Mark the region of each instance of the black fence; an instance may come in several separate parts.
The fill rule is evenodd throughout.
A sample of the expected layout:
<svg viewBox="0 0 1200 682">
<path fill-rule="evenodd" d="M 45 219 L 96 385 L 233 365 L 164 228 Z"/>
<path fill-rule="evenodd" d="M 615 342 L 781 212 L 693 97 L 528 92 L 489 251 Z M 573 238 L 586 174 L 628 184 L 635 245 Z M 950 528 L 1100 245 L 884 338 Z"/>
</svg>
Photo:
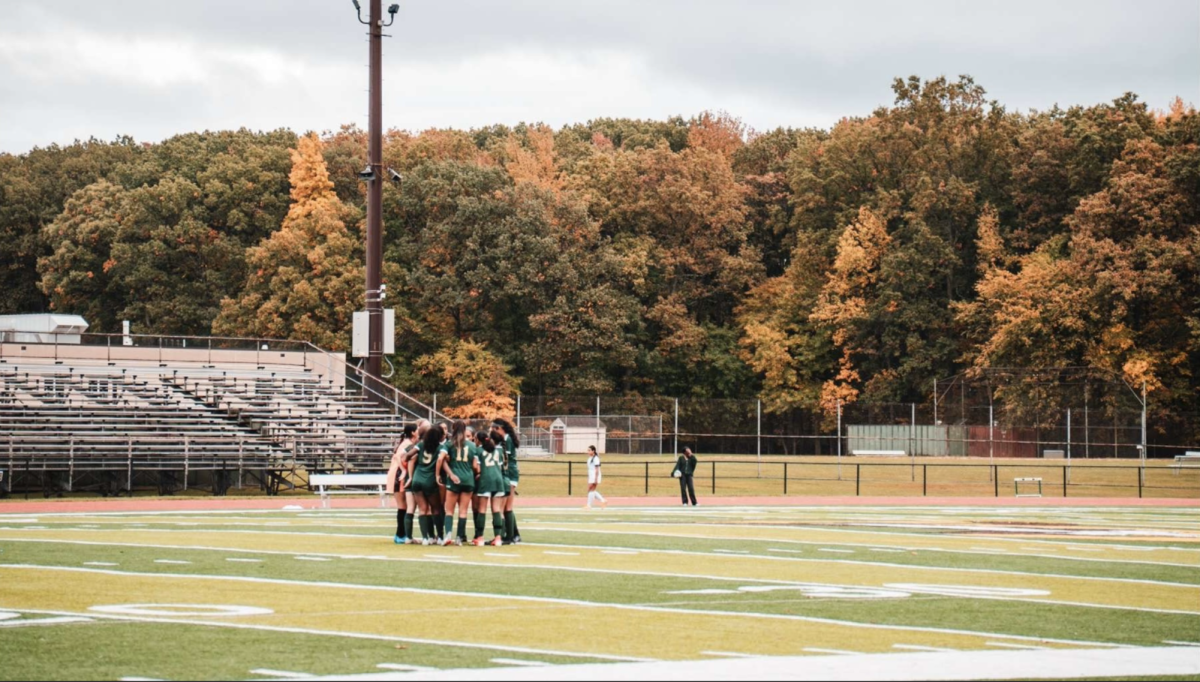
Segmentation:
<svg viewBox="0 0 1200 682">
<path fill-rule="evenodd" d="M 849 460 L 842 462 L 724 460 L 700 461 L 693 480 L 698 493 L 729 496 L 995 497 L 1023 497 L 1200 498 L 1200 464 L 1183 463 L 1143 466 L 1124 464 L 1085 465 L 1060 463 L 928 463 L 915 459 L 902 462 L 866 462 Z M 601 492 L 619 496 L 657 496 L 678 493 L 678 481 L 670 476 L 675 460 L 668 458 L 649 461 L 607 460 L 604 465 Z M 522 464 L 522 494 L 544 496 L 573 496 L 587 493 L 587 466 L 581 461 L 530 461 Z"/>
</svg>

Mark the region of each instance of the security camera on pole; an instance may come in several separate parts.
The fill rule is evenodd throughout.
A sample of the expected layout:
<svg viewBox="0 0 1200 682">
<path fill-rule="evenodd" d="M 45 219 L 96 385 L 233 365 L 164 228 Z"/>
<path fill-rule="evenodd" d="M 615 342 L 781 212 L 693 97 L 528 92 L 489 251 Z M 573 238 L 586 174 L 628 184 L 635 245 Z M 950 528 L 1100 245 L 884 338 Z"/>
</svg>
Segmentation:
<svg viewBox="0 0 1200 682">
<path fill-rule="evenodd" d="M 386 286 L 381 282 L 382 260 L 382 185 L 385 178 L 382 162 L 382 47 L 383 29 L 392 25 L 399 10 L 399 4 L 392 4 L 388 10 L 390 17 L 386 24 L 383 19 L 382 0 L 369 0 L 369 21 L 362 20 L 360 0 L 352 0 L 360 22 L 369 26 L 370 81 L 369 96 L 369 164 L 358 176 L 368 187 L 366 266 L 366 312 L 355 314 L 354 356 L 366 358 L 364 383 L 377 393 L 382 394 L 382 361 L 385 353 L 395 352 L 386 346 L 394 346 L 394 333 L 385 338 L 385 315 L 382 305 L 386 295 Z M 365 317 L 366 325 L 366 348 L 360 348 L 360 320 Z M 389 179 L 399 184 L 400 175 L 389 168 Z"/>
</svg>

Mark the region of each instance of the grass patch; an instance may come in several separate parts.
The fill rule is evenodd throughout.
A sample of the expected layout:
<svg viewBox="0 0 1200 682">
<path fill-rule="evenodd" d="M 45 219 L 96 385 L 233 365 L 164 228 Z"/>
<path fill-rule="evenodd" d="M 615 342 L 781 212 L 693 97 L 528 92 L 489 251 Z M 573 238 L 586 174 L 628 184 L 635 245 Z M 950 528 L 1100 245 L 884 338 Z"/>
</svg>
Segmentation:
<svg viewBox="0 0 1200 682">
<path fill-rule="evenodd" d="M 6 630 L 0 638 L 0 680 L 113 680 L 129 676 L 165 679 L 209 680 L 244 679 L 254 677 L 250 670 L 263 669 L 328 675 L 380 673 L 377 664 L 386 663 L 434 667 L 479 668 L 497 666 L 491 658 L 525 658 L 554 664 L 600 662 L 594 659 L 506 653 L 491 649 L 448 647 L 342 637 L 173 624 L 98 621 L 70 625 L 27 627 Z"/>
</svg>

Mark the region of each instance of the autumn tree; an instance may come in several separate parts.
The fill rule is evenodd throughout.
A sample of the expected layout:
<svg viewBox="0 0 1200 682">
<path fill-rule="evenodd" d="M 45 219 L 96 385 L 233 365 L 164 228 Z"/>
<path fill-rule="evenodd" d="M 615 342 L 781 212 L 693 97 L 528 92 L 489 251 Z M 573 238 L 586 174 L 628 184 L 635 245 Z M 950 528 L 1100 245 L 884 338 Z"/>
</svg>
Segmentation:
<svg viewBox="0 0 1200 682">
<path fill-rule="evenodd" d="M 435 378 L 450 388 L 450 406 L 443 410 L 447 416 L 462 419 L 514 419 L 519 380 L 511 376 L 511 368 L 482 344 L 472 341 L 451 340 L 435 353 L 418 358 L 414 364 L 417 372 Z"/>
<path fill-rule="evenodd" d="M 280 228 L 257 246 L 248 250 L 247 260 L 249 274 L 239 297 L 222 300 L 220 315 L 212 327 L 215 334 L 306 340 L 325 348 L 347 350 L 353 312 L 361 307 L 361 290 L 365 279 L 361 239 L 347 227 L 347 223 L 356 223 L 361 215 L 337 198 L 322 155 L 322 143 L 316 135 L 302 137 L 292 155 L 293 166 L 290 176 L 292 204 Z"/>
<path fill-rule="evenodd" d="M 1068 221 L 1070 231 L 1049 240 L 1010 264 L 983 262 L 978 300 L 960 306 L 960 319 L 969 327 L 974 344 L 968 356 L 975 366 L 1063 367 L 1084 366 L 1104 369 L 1138 387 L 1144 384 L 1157 402 L 1179 410 L 1195 404 L 1195 377 L 1200 366 L 1195 355 L 1186 351 L 1194 337 L 1190 319 L 1199 292 L 1195 287 L 1196 258 L 1193 243 L 1200 216 L 1200 202 L 1181 190 L 1170 169 L 1177 154 L 1195 154 L 1191 149 L 1169 150 L 1149 139 L 1129 140 L 1102 190 L 1082 200 Z"/>
<path fill-rule="evenodd" d="M 762 275 L 759 253 L 749 244 L 743 186 L 737 180 L 728 157 L 701 147 L 675 152 L 663 143 L 651 149 L 629 150 L 598 147 L 576 166 L 571 186 L 587 200 L 590 214 L 599 221 L 604 235 L 610 237 L 620 263 L 619 271 L 644 308 L 640 378 L 681 393 L 712 394 L 691 369 L 709 350 L 720 329 L 732 324 L 735 304 Z"/>
</svg>

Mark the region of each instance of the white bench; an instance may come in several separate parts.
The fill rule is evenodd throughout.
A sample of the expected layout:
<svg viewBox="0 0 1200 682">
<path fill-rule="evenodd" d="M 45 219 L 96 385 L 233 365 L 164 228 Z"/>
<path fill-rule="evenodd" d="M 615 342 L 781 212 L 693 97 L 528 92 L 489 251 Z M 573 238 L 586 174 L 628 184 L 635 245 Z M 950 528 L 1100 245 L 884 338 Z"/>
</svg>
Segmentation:
<svg viewBox="0 0 1200 682">
<path fill-rule="evenodd" d="M 875 456 L 898 457 L 903 457 L 907 456 L 906 451 L 902 450 L 852 450 L 851 453 L 854 456 Z"/>
<path fill-rule="evenodd" d="M 1017 478 L 1014 478 L 1014 497 L 1042 497 L 1043 489 L 1042 490 L 1043 479 L 1039 477 L 1021 477 Z M 1020 483 L 1037 483 L 1038 492 L 1035 494 L 1029 493 L 1022 495 L 1020 492 Z"/>
<path fill-rule="evenodd" d="M 1188 451 L 1184 454 L 1174 456 L 1175 462 L 1172 467 L 1176 476 L 1182 468 L 1195 468 L 1200 467 L 1200 452 Z M 1198 464 L 1189 464 L 1193 462 Z"/>
<path fill-rule="evenodd" d="M 320 495 L 323 508 L 329 508 L 329 496 L 333 494 L 379 494 L 381 507 L 387 507 L 387 474 L 310 474 L 309 479 L 310 486 Z M 331 487 L 342 488 L 358 488 L 350 489 L 330 490 Z"/>
</svg>

